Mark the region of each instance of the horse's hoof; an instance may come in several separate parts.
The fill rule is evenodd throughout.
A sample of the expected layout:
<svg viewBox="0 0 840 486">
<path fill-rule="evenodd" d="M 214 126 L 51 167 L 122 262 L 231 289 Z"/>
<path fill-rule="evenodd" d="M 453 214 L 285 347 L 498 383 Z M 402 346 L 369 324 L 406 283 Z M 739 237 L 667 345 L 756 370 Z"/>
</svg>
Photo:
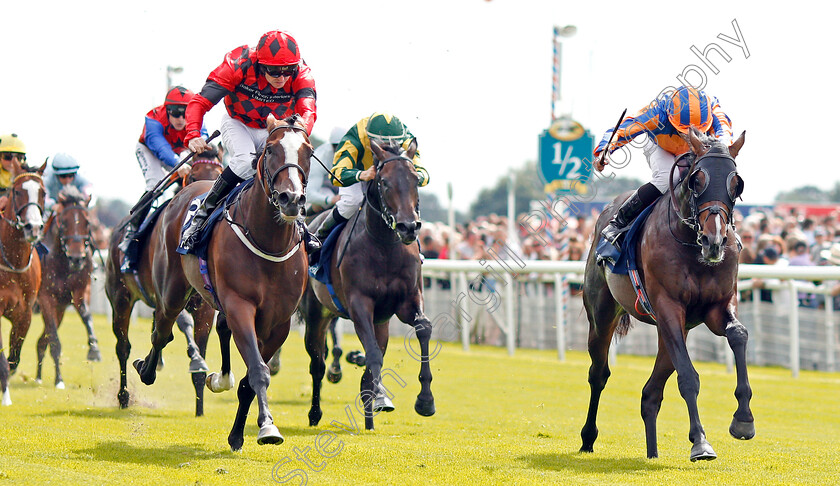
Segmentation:
<svg viewBox="0 0 840 486">
<path fill-rule="evenodd" d="M 8 388 L 3 392 L 2 401 L 2 406 L 8 406 L 12 405 L 12 401 L 10 397 L 10 393 L 8 389 Z"/>
<path fill-rule="evenodd" d="M 732 422 L 730 426 L 729 431 L 732 436 L 737 439 L 743 440 L 747 440 L 752 439 L 755 435 L 755 429 L 754 422 L 743 422 L 733 418 Z"/>
<path fill-rule="evenodd" d="M 162 355 L 161 355 L 156 366 L 156 370 L 159 371 L 163 370 L 165 364 Z"/>
<path fill-rule="evenodd" d="M 257 442 L 259 445 L 272 444 L 279 444 L 283 443 L 284 439 L 280 433 L 277 427 L 273 424 L 267 424 L 261 428 L 258 437 Z"/>
<path fill-rule="evenodd" d="M 434 415 L 436 411 L 435 404 L 433 399 L 427 401 L 422 399 L 418 397 L 415 403 L 415 409 L 416 413 L 422 416 L 428 417 Z"/>
<path fill-rule="evenodd" d="M 219 373 L 210 373 L 206 378 L 205 383 L 208 389 L 215 393 L 223 392 L 232 389 L 235 384 L 235 379 L 232 371 L 226 375 L 222 375 Z"/>
<path fill-rule="evenodd" d="M 55 384 L 55 388 L 58 390 L 63 390 L 65 389 L 65 385 L 63 381 L 60 381 Z"/>
<path fill-rule="evenodd" d="M 327 380 L 331 383 L 335 383 L 333 384 L 339 383 L 342 378 L 342 370 L 338 367 L 330 366 L 327 372 Z"/>
<path fill-rule="evenodd" d="M 228 440 L 229 446 L 230 444 L 231 451 L 235 452 L 240 451 L 243 445 L 244 441 L 244 437 L 241 436 L 235 437 L 233 435 L 229 435 Z"/>
<path fill-rule="evenodd" d="M 189 367 L 189 373 L 193 374 L 196 373 L 200 373 L 209 371 L 209 368 L 206 363 L 204 359 L 199 356 L 198 357 L 191 359 Z"/>
<path fill-rule="evenodd" d="M 377 413 L 380 412 L 392 412 L 396 409 L 393 404 L 389 398 L 384 393 L 380 393 L 382 394 L 377 395 L 374 401 L 373 408 L 373 412 Z"/>
<path fill-rule="evenodd" d="M 321 409 L 311 408 L 308 415 L 309 419 L 309 426 L 317 426 L 322 418 L 323 413 Z"/>
<path fill-rule="evenodd" d="M 35 381 L 35 383 L 39 385 L 42 384 L 42 379 L 40 378 L 36 378 Z"/>
<path fill-rule="evenodd" d="M 278 355 L 275 354 L 269 361 L 267 364 L 269 368 L 270 376 L 274 376 L 278 374 L 281 368 L 281 361 Z"/>
<path fill-rule="evenodd" d="M 346 357 L 347 362 L 361 367 L 365 366 L 366 362 L 366 356 L 360 351 L 356 350 L 348 353 Z"/>
<path fill-rule="evenodd" d="M 121 390 L 118 392 L 118 396 L 119 408 L 122 409 L 128 408 L 130 395 L 128 391 L 126 390 Z"/>
<path fill-rule="evenodd" d="M 100 362 L 103 360 L 102 359 L 100 351 L 97 346 L 91 346 L 89 349 L 87 356 L 87 360 L 93 362 Z"/>
<path fill-rule="evenodd" d="M 140 359 L 136 359 L 132 364 L 132 365 L 136 370 L 138 373 L 142 375 L 142 370 L 144 362 L 144 360 Z"/>
<path fill-rule="evenodd" d="M 709 442 L 705 439 L 701 439 L 698 443 L 693 446 L 691 450 L 690 460 L 693 462 L 700 460 L 713 460 L 717 457 Z"/>
</svg>

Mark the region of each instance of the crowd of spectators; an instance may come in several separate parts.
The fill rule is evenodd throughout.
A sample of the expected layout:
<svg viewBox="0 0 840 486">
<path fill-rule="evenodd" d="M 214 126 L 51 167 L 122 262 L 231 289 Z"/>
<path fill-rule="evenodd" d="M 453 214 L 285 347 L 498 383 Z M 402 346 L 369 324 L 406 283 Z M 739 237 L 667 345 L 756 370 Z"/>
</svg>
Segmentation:
<svg viewBox="0 0 840 486">
<path fill-rule="evenodd" d="M 517 238 L 509 238 L 507 217 L 496 215 L 480 216 L 464 224 L 457 224 L 454 229 L 442 223 L 426 223 L 421 231 L 421 241 L 424 255 L 428 258 L 475 260 L 493 259 L 493 249 L 496 255 L 504 255 L 503 251 L 514 251 L 523 260 L 585 260 L 589 252 L 598 212 L 587 213 L 568 217 L 565 221 L 547 217 L 540 231 L 535 231 L 536 226 L 528 227 L 520 222 L 533 222 L 524 214 L 519 216 L 514 226 Z M 836 211 L 820 217 L 808 217 L 793 210 L 785 212 L 762 209 L 753 210 L 747 215 L 735 209 L 735 225 L 743 246 L 739 262 L 754 264 L 806 266 L 817 265 L 840 265 L 840 205 Z M 802 306 L 817 307 L 824 304 L 823 297 L 811 294 L 800 294 L 800 302 Z M 840 283 L 829 283 L 838 301 L 836 308 L 840 308 Z M 772 295 L 768 290 L 764 295 L 764 300 L 770 300 Z M 762 287 L 765 283 L 756 279 L 755 286 Z"/>
</svg>

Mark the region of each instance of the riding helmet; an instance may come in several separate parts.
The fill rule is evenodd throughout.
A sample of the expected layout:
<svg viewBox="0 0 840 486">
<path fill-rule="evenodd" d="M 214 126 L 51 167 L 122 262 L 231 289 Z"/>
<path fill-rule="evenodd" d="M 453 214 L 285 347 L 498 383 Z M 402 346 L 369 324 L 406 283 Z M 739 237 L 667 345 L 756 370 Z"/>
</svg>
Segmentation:
<svg viewBox="0 0 840 486">
<path fill-rule="evenodd" d="M 299 64 L 301 58 L 297 43 L 294 38 L 290 35 L 281 31 L 270 31 L 262 36 L 257 46 L 257 59 L 259 64 L 274 66 L 287 66 Z"/>
<path fill-rule="evenodd" d="M 697 88 L 682 86 L 674 92 L 668 101 L 667 107 L 668 117 L 671 123 L 679 132 L 687 134 L 692 126 L 696 127 L 702 132 L 707 132 L 712 123 L 711 103 L 705 93 Z"/>
<path fill-rule="evenodd" d="M 25 154 L 26 150 L 25 144 L 21 141 L 17 134 L 11 133 L 13 134 L 0 135 L 0 152 L 18 153 Z"/>
<path fill-rule="evenodd" d="M 57 175 L 76 174 L 79 168 L 79 164 L 75 158 L 70 155 L 63 153 L 56 153 L 52 159 L 52 167 L 55 174 Z"/>
</svg>

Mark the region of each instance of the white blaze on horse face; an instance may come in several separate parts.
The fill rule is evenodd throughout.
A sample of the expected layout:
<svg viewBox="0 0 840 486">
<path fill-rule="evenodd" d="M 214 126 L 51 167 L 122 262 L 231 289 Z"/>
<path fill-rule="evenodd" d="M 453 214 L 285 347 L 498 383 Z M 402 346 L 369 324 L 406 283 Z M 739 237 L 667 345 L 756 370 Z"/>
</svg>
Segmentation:
<svg viewBox="0 0 840 486">
<path fill-rule="evenodd" d="M 38 207 L 30 205 L 26 209 L 25 213 L 23 217 L 25 222 L 30 224 L 33 226 L 43 226 L 43 222 L 41 212 Z M 40 184 L 34 180 L 24 181 L 21 187 L 28 193 L 28 201 L 38 203 L 39 201 Z"/>
<path fill-rule="evenodd" d="M 716 230 L 715 243 L 719 245 L 722 244 L 726 227 L 722 225 L 722 219 L 719 213 L 715 215 Z"/>
<path fill-rule="evenodd" d="M 303 135 L 297 131 L 291 131 L 286 133 L 280 141 L 280 145 L 283 147 L 285 155 L 285 162 L 292 164 L 299 164 L 298 157 L 299 149 L 305 142 Z M 298 169 L 292 166 L 289 170 L 289 176 L 292 183 L 292 190 L 296 193 L 303 194 L 303 187 L 302 182 L 304 174 L 298 175 Z"/>
</svg>

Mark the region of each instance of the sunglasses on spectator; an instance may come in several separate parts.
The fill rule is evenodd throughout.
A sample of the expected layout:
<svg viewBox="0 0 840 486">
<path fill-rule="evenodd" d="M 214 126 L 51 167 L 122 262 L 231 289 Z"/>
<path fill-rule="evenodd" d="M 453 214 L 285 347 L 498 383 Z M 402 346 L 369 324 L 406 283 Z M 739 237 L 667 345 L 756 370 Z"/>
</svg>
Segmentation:
<svg viewBox="0 0 840 486">
<path fill-rule="evenodd" d="M 171 108 L 167 110 L 168 115 L 173 117 L 176 118 L 180 118 L 185 116 L 186 107 L 179 107 L 177 108 Z"/>
<path fill-rule="evenodd" d="M 297 71 L 297 65 L 291 65 L 287 66 L 263 66 L 264 72 L 270 76 L 275 78 L 283 76 L 290 76 L 294 75 Z"/>
<path fill-rule="evenodd" d="M 10 161 L 16 158 L 22 161 L 26 159 L 26 158 L 25 154 L 15 153 L 3 153 L 2 156 L 3 160 Z"/>
</svg>

